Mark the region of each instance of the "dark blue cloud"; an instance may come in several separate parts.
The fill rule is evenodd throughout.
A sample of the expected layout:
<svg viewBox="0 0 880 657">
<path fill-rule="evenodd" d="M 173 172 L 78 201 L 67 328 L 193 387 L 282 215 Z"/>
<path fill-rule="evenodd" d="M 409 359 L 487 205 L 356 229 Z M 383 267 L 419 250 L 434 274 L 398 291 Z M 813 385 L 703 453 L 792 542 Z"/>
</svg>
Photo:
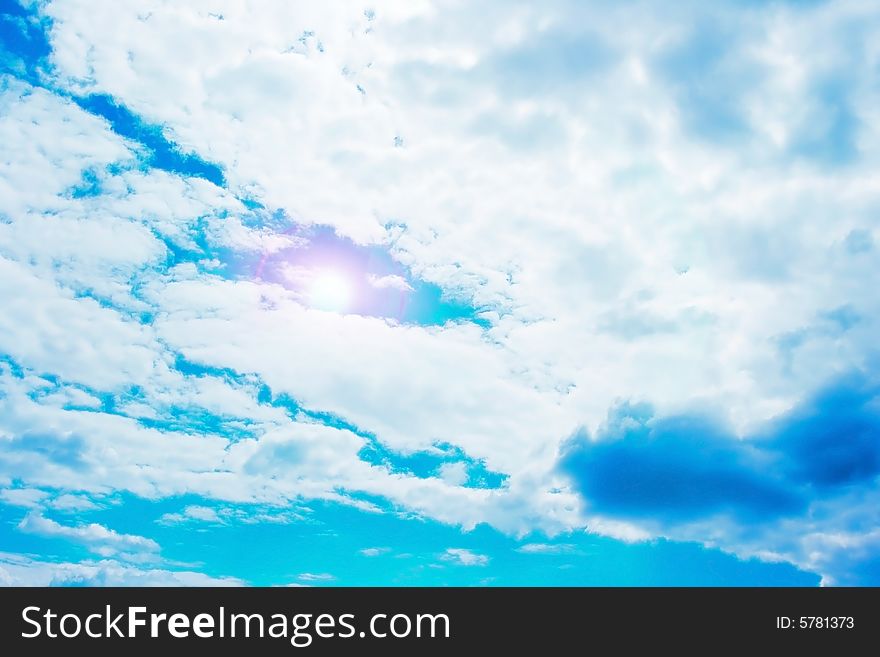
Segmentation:
<svg viewBox="0 0 880 657">
<path fill-rule="evenodd" d="M 831 489 L 868 482 L 880 472 L 880 401 L 875 390 L 853 382 L 824 390 L 817 397 L 795 409 L 774 427 L 766 440 L 769 449 L 779 455 L 784 474 L 793 484 L 805 484 L 812 488 Z"/>
<path fill-rule="evenodd" d="M 563 467 L 575 480 L 581 492 L 595 510 L 630 517 L 649 517 L 667 520 L 685 520 L 719 512 L 727 512 L 741 516 L 775 515 L 799 512 L 804 502 L 791 491 L 782 478 L 768 473 L 768 455 L 752 444 L 734 439 L 721 427 L 706 418 L 681 416 L 668 418 L 632 417 L 630 406 L 616 408 L 611 417 L 614 425 L 602 434 L 597 442 L 591 442 L 583 432 L 571 441 L 563 459 Z"/>
<path fill-rule="evenodd" d="M 722 514 L 753 522 L 803 513 L 812 500 L 835 495 L 854 486 L 868 486 L 880 471 L 880 399 L 877 388 L 856 377 L 836 382 L 773 423 L 763 434 L 739 439 L 721 424 L 703 416 L 656 417 L 649 406 L 625 404 L 614 409 L 594 442 L 582 430 L 567 443 L 561 461 L 561 469 L 568 474 L 593 510 L 633 519 L 651 519 L 674 523 Z"/>
</svg>

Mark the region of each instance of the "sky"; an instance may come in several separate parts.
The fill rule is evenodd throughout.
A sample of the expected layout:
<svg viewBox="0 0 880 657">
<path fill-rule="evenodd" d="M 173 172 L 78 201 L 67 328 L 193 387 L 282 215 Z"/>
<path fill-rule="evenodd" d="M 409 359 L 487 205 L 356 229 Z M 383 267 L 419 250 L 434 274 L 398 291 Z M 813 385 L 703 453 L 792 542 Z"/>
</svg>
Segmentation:
<svg viewBox="0 0 880 657">
<path fill-rule="evenodd" d="M 1 0 L 0 25 L 0 585 L 623 585 L 880 585 L 880 258 L 880 8 L 872 0 L 676 2 L 309 2 Z"/>
</svg>

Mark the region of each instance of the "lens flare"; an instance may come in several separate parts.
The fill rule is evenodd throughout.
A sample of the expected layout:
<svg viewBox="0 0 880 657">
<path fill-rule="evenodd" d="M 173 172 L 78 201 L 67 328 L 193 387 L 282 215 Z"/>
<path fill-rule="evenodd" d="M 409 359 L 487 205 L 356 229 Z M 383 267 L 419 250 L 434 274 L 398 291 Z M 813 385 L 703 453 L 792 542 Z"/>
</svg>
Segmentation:
<svg viewBox="0 0 880 657">
<path fill-rule="evenodd" d="M 349 309 L 351 302 L 351 286 L 346 277 L 337 272 L 328 271 L 317 274 L 311 282 L 308 295 L 310 305 L 318 309 L 336 312 L 344 312 Z"/>
</svg>

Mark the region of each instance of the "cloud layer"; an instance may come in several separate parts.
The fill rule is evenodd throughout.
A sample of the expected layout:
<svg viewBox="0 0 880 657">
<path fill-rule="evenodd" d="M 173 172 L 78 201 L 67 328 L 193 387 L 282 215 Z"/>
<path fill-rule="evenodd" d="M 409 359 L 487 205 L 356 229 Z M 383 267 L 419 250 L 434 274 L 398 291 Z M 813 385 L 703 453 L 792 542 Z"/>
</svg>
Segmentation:
<svg viewBox="0 0 880 657">
<path fill-rule="evenodd" d="M 480 3 L 391 2 L 370 10 L 357 3 L 216 2 L 181 5 L 137 0 L 100 7 L 78 0 L 12 6 L 2 19 L 0 99 L 0 486 L 22 533 L 76 544 L 115 561 L 84 564 L 83 577 L 127 582 L 134 553 L 164 559 L 148 528 L 124 531 L 56 515 L 96 512 L 117 494 L 158 501 L 190 495 L 200 499 L 160 514 L 158 527 L 234 526 L 257 504 L 282 510 L 310 499 L 436 521 L 470 530 L 485 523 L 511 536 L 544 535 L 520 547 L 523 554 L 576 555 L 546 537 L 585 530 L 626 541 L 665 537 L 801 567 L 834 583 L 877 583 L 877 479 L 880 463 L 876 377 L 880 298 L 865 282 L 877 279 L 878 37 L 880 14 L 870 1 L 748 3 Z M 437 545 L 431 553 L 445 564 L 492 566 L 495 555 Z M 317 299 L 313 281 L 332 278 L 347 298 L 344 309 Z M 11 573 L 32 567 L 50 580 L 42 562 L 12 559 Z M 305 568 L 277 574 L 282 582 L 323 572 Z"/>
</svg>

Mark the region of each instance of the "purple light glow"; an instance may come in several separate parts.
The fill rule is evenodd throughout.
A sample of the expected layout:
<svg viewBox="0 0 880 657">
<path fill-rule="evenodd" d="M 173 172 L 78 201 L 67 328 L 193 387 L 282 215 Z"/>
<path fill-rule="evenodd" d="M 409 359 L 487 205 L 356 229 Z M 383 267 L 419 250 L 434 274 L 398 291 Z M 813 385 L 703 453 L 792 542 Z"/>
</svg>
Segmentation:
<svg viewBox="0 0 880 657">
<path fill-rule="evenodd" d="M 310 228 L 293 227 L 285 233 L 296 238 L 295 245 L 270 252 L 263 253 L 254 273 L 256 279 L 281 285 L 297 294 L 301 303 L 311 308 L 331 312 L 383 317 L 402 321 L 413 288 L 407 280 L 405 269 L 378 247 L 360 246 L 326 228 Z"/>
</svg>

